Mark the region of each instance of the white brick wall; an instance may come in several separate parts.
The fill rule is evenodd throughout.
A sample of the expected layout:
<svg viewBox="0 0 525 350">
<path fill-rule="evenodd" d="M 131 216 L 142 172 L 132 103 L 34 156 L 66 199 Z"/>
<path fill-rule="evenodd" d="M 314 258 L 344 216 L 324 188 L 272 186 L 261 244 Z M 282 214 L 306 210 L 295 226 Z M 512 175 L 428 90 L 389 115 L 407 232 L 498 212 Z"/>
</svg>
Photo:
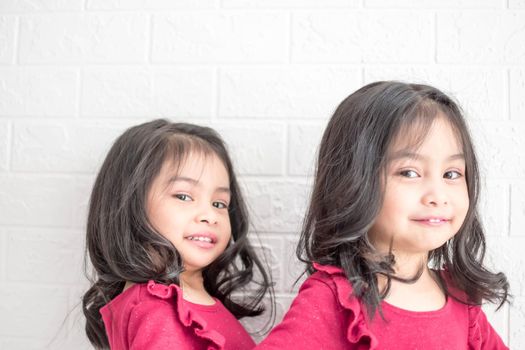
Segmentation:
<svg viewBox="0 0 525 350">
<path fill-rule="evenodd" d="M 179 0 L 0 0 L 0 349 L 90 349 L 82 332 L 83 320 L 79 313 L 79 297 L 87 284 L 81 275 L 83 238 L 87 204 L 95 173 L 113 139 L 126 127 L 158 116 L 213 126 L 219 130 L 229 145 L 252 211 L 252 227 L 261 237 L 261 251 L 268 257 L 276 282 L 278 319 L 285 312 L 298 286 L 292 286 L 300 270 L 293 253 L 311 187 L 314 154 L 327 119 L 342 99 L 363 84 L 383 78 L 431 83 L 454 95 L 463 106 L 471 124 L 481 160 L 484 186 L 481 209 L 488 235 L 489 262 L 508 275 L 515 298 L 513 304 L 497 313 L 486 307 L 491 321 L 513 350 L 525 347 L 525 154 L 525 0 Z M 261 321 L 251 320 L 246 327 L 255 330 Z"/>
</svg>

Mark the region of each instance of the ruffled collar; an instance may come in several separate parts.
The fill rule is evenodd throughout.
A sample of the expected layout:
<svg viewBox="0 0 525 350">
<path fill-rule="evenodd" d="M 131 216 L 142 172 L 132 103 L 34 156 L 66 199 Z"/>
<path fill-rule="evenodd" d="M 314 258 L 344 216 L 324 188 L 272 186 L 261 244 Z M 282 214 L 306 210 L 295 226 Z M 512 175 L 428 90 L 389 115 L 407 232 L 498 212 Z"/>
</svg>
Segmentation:
<svg viewBox="0 0 525 350">
<path fill-rule="evenodd" d="M 339 304 L 344 308 L 350 312 L 351 316 L 347 332 L 347 338 L 350 343 L 355 344 L 359 344 L 359 349 L 377 349 L 378 345 L 378 341 L 368 328 L 366 321 L 367 317 L 366 311 L 356 297 L 352 296 L 352 287 L 341 268 L 335 266 L 313 263 L 313 267 L 322 278 L 326 281 L 330 281 L 336 292 Z M 472 305 L 468 305 L 469 323 L 469 330 L 468 341 L 470 349 L 482 349 L 482 339 L 480 321 L 484 316 L 480 306 Z M 450 288 L 450 277 L 447 270 L 441 271 L 443 277 Z M 460 294 L 465 292 L 453 289 Z"/>
<path fill-rule="evenodd" d="M 201 315 L 197 313 L 183 300 L 181 288 L 177 285 L 173 284 L 168 285 L 160 284 L 151 280 L 146 284 L 146 289 L 149 294 L 160 299 L 173 299 L 176 305 L 179 321 L 186 327 L 191 328 L 196 335 L 210 343 L 207 348 L 209 350 L 220 350 L 224 349 L 225 343 L 225 337 L 214 329 L 209 329 L 206 320 Z"/>
<path fill-rule="evenodd" d="M 350 316 L 346 337 L 349 342 L 358 346 L 357 349 L 377 349 L 378 345 L 378 341 L 368 328 L 366 311 L 358 300 L 353 294 L 353 290 L 342 269 L 336 266 L 322 265 L 315 263 L 312 265 L 322 279 L 331 284 L 336 293 L 338 302 L 341 306 L 348 311 Z"/>
</svg>

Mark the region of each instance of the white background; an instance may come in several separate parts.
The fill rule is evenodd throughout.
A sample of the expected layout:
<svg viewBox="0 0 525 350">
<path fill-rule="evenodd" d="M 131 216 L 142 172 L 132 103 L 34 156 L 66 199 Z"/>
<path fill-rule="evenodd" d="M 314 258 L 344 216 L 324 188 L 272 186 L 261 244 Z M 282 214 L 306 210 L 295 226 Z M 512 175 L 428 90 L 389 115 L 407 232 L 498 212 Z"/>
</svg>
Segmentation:
<svg viewBox="0 0 525 350">
<path fill-rule="evenodd" d="M 258 232 L 271 263 L 276 284 L 279 318 L 296 292 L 290 290 L 298 270 L 293 250 L 308 198 L 315 151 L 327 119 L 341 100 L 363 84 L 384 78 L 431 83 L 456 97 L 464 108 L 475 138 L 482 167 L 483 193 L 481 210 L 488 235 L 490 265 L 508 274 L 515 302 L 495 314 L 486 309 L 494 326 L 513 350 L 525 346 L 525 58 L 525 0 L 194 0 L 0 0 L 0 349 L 87 349 L 78 303 L 87 283 L 82 275 L 83 241 L 87 202 L 94 177 L 112 140 L 128 126 L 157 117 L 215 126 L 230 146 L 252 213 L 253 232 Z M 257 322 L 247 322 L 253 329 Z"/>
</svg>

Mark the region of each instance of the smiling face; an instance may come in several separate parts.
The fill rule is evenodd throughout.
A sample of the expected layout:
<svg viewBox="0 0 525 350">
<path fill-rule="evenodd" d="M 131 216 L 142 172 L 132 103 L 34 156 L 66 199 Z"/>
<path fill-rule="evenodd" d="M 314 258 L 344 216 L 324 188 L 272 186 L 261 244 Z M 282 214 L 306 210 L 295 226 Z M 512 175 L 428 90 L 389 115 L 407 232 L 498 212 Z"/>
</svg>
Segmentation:
<svg viewBox="0 0 525 350">
<path fill-rule="evenodd" d="M 427 135 L 418 147 L 409 147 L 406 140 L 411 138 L 401 137 L 392 144 L 387 155 L 388 161 L 386 168 L 386 182 L 384 186 L 384 197 L 381 209 L 369 233 L 369 238 L 376 248 L 387 253 L 391 241 L 394 253 L 401 252 L 407 254 L 423 254 L 440 247 L 457 233 L 463 223 L 469 207 L 469 199 L 465 173 L 465 161 L 462 148 L 457 136 L 443 114 L 438 113 Z"/>
<path fill-rule="evenodd" d="M 191 153 L 177 170 L 170 162 L 164 164 L 158 176 L 153 182 L 147 198 L 147 211 L 150 222 L 156 230 L 173 244 L 181 256 L 186 271 L 200 271 L 214 261 L 226 248 L 231 236 L 231 229 L 228 208 L 230 200 L 229 175 L 221 160 L 215 155 L 207 155 Z"/>
</svg>

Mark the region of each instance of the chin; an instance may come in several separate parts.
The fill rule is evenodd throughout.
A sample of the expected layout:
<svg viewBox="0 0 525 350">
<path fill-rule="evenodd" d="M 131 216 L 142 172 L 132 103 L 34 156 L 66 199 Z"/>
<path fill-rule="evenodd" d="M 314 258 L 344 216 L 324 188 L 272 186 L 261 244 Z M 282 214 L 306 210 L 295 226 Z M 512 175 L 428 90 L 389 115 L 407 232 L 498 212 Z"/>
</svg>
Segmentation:
<svg viewBox="0 0 525 350">
<path fill-rule="evenodd" d="M 202 263 L 190 263 L 186 265 L 189 267 L 185 267 L 185 271 L 192 272 L 202 271 L 205 268 L 211 264 L 212 263 L 204 263 L 200 262 Z"/>
<path fill-rule="evenodd" d="M 440 248 L 445 245 L 447 241 L 445 240 L 446 241 L 438 242 L 436 244 L 429 246 L 426 250 L 429 252 Z"/>
</svg>

